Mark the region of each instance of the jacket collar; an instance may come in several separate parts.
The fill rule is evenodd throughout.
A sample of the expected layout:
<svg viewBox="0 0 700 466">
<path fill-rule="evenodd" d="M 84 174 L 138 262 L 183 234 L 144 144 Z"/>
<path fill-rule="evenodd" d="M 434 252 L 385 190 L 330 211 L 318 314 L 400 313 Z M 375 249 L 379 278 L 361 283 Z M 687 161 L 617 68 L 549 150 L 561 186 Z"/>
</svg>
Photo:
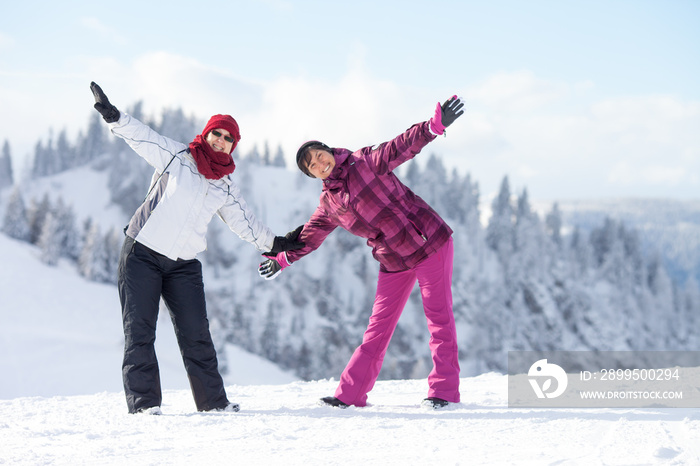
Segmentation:
<svg viewBox="0 0 700 466">
<path fill-rule="evenodd" d="M 347 175 L 347 169 L 349 166 L 349 160 L 351 153 L 348 149 L 341 149 L 336 148 L 332 149 L 335 162 L 335 166 L 328 177 L 323 182 L 323 190 L 332 189 L 342 186 L 343 182 Z"/>
</svg>

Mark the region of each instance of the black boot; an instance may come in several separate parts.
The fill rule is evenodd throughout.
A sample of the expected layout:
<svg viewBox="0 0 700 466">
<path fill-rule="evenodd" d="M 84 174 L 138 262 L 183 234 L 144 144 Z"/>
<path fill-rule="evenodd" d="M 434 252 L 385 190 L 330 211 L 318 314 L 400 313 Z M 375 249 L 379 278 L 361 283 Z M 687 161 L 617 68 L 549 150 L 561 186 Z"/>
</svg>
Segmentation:
<svg viewBox="0 0 700 466">
<path fill-rule="evenodd" d="M 239 412 L 240 410 L 240 405 L 236 403 L 232 403 L 230 402 L 225 406 L 220 408 L 216 408 L 209 411 L 218 412 Z"/>
<path fill-rule="evenodd" d="M 156 415 L 161 415 L 162 413 L 161 408 L 158 406 L 152 406 L 154 407 L 142 408 L 138 409 L 136 412 L 137 414 Z"/>
<path fill-rule="evenodd" d="M 335 397 L 331 396 L 327 397 L 324 397 L 319 400 L 319 404 L 324 405 L 335 407 L 337 407 L 343 409 L 344 409 L 351 405 L 349 405 L 343 402 Z"/>
<path fill-rule="evenodd" d="M 421 404 L 423 407 L 435 409 L 440 409 L 446 407 L 449 403 L 448 401 L 435 397 L 430 397 L 423 400 Z"/>
</svg>

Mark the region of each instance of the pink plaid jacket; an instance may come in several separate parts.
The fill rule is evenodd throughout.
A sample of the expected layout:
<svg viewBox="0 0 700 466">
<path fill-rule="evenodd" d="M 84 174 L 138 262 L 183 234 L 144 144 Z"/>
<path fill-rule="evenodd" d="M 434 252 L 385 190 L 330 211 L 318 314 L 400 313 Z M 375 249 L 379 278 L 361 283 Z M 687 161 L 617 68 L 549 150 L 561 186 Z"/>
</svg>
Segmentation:
<svg viewBox="0 0 700 466">
<path fill-rule="evenodd" d="M 307 244 L 304 248 L 286 252 L 290 262 L 295 262 L 319 247 L 328 235 L 339 226 L 353 234 L 367 239 L 367 244 L 371 247 L 374 258 L 380 262 L 382 271 L 389 272 L 403 271 L 412 268 L 441 248 L 451 236 L 452 230 L 430 206 L 401 182 L 392 171 L 402 163 L 413 158 L 425 146 L 436 137 L 428 129 L 428 121 L 413 126 L 400 136 L 375 148 L 366 147 L 354 152 L 344 149 L 333 148 L 336 165 L 328 178 L 324 180 L 319 206 L 304 227 L 299 239 Z"/>
</svg>

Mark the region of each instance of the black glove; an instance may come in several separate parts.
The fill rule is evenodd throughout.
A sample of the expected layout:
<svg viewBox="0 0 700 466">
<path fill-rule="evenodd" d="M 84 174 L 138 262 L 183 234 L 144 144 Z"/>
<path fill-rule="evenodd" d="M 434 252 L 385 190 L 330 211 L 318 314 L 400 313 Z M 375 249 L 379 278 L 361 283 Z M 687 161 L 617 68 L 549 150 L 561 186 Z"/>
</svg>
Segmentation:
<svg viewBox="0 0 700 466">
<path fill-rule="evenodd" d="M 276 260 L 271 258 L 266 260 L 259 264 L 259 270 L 258 268 L 259 275 L 267 280 L 271 280 L 277 277 L 282 270 L 281 266 Z"/>
<path fill-rule="evenodd" d="M 109 100 L 100 87 L 95 82 L 91 82 L 90 88 L 94 96 L 95 100 L 94 108 L 99 112 L 107 123 L 112 123 L 118 121 L 120 116 L 119 110 L 109 102 Z"/>
<path fill-rule="evenodd" d="M 463 106 L 464 108 L 464 104 L 459 97 L 454 96 L 447 100 L 442 106 L 442 110 L 441 121 L 444 127 L 446 128 L 452 124 L 456 119 L 464 113 Z"/>
<path fill-rule="evenodd" d="M 277 235 L 274 239 L 273 245 L 271 250 L 264 255 L 275 255 L 280 252 L 291 250 L 302 249 L 306 244 L 297 240 L 299 235 L 303 229 L 303 224 L 296 229 L 288 233 L 283 237 Z"/>
</svg>

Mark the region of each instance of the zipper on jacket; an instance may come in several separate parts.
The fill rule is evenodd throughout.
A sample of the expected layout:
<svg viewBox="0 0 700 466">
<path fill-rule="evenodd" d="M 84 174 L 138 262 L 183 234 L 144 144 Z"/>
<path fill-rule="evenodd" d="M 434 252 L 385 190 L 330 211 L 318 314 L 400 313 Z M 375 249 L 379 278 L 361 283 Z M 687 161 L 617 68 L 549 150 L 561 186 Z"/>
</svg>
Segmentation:
<svg viewBox="0 0 700 466">
<path fill-rule="evenodd" d="M 349 191 L 346 180 L 340 180 L 343 186 L 345 192 L 348 196 L 348 204 L 347 208 L 353 213 L 354 217 L 358 220 L 370 231 L 376 229 L 370 225 L 358 212 L 352 205 L 349 199 Z M 397 257 L 403 266 L 406 271 L 410 269 L 407 265 L 403 257 L 395 251 L 385 242 L 382 242 L 383 246 Z"/>
<path fill-rule="evenodd" d="M 420 235 L 424 242 L 427 242 L 428 240 L 427 238 L 422 232 L 415 224 L 411 219 L 407 217 L 407 219 L 411 225 L 412 225 L 416 232 Z"/>
<path fill-rule="evenodd" d="M 427 243 L 428 239 L 423 233 L 420 228 L 418 228 L 416 224 L 411 220 L 407 211 L 406 216 L 406 220 L 411 224 L 414 229 L 424 241 L 424 243 Z M 392 194 L 390 194 L 390 202 L 400 204 L 401 202 L 399 199 Z"/>
</svg>

